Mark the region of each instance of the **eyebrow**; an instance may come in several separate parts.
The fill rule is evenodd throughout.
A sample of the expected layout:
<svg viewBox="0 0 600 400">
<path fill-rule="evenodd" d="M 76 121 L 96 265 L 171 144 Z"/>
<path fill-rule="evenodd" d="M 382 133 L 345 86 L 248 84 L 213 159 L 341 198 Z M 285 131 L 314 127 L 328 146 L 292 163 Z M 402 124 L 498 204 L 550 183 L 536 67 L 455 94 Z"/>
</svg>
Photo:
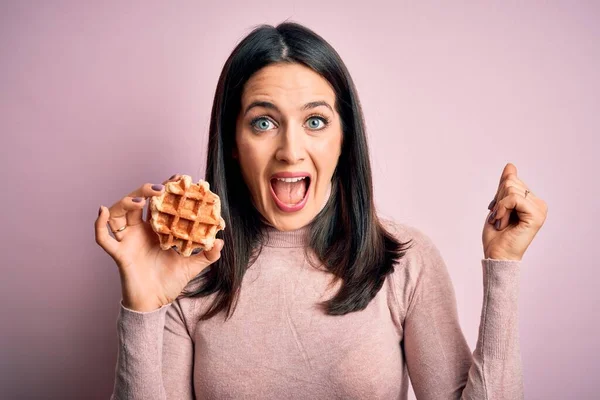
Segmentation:
<svg viewBox="0 0 600 400">
<path fill-rule="evenodd" d="M 273 103 L 266 101 L 254 101 L 245 109 L 244 115 L 246 115 L 252 108 L 257 107 L 262 107 L 280 112 L 280 110 Z M 316 101 L 310 102 L 305 104 L 301 109 L 302 111 L 322 106 L 328 107 L 332 113 L 334 112 L 331 106 L 325 101 Z"/>
</svg>

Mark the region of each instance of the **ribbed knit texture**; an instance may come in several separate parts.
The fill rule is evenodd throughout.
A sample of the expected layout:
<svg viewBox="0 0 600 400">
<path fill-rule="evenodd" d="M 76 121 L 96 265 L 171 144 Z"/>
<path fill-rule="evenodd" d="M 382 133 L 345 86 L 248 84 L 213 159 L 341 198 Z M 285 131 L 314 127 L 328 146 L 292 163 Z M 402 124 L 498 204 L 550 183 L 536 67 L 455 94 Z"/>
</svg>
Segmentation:
<svg viewBox="0 0 600 400">
<path fill-rule="evenodd" d="M 315 304 L 332 297 L 339 285 L 328 287 L 331 275 L 322 268 L 315 268 L 304 258 L 308 227 L 291 232 L 281 232 L 266 226 L 268 240 L 255 264 L 250 267 L 245 275 L 237 308 L 232 318 L 227 321 L 220 315 L 204 322 L 197 319 L 214 297 L 195 299 L 180 297 L 170 304 L 151 312 L 135 312 L 120 305 L 117 326 L 119 344 L 113 399 L 406 399 L 409 377 L 418 399 L 505 399 L 515 400 L 524 398 L 518 330 L 518 305 L 520 262 L 482 259 L 483 293 L 479 334 L 475 350 L 471 352 L 459 325 L 455 294 L 447 268 L 438 250 L 428 236 L 410 225 L 388 223 L 388 228 L 400 240 L 414 239 L 415 244 L 399 262 L 377 295 L 364 310 L 341 316 L 327 316 Z M 199 282 L 192 279 L 187 288 L 192 289 Z"/>
</svg>

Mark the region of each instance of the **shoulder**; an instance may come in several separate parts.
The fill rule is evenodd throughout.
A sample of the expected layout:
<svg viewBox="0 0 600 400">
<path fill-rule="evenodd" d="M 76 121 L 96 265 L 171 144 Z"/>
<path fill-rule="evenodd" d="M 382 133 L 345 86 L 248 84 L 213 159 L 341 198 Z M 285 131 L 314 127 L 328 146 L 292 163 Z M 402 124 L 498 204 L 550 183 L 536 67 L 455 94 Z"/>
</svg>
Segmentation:
<svg viewBox="0 0 600 400">
<path fill-rule="evenodd" d="M 406 252 L 419 253 L 430 251 L 437 251 L 437 248 L 430 236 L 421 229 L 406 223 L 402 223 L 386 218 L 380 218 L 380 221 L 384 229 L 397 240 L 403 243 L 409 242 L 410 249 Z"/>
<path fill-rule="evenodd" d="M 405 316 L 410 308 L 417 302 L 426 300 L 431 297 L 435 297 L 453 290 L 450 276 L 445 263 L 439 250 L 430 236 L 421 229 L 411 225 L 388 220 L 382 221 L 382 226 L 399 241 L 403 242 L 410 241 L 410 247 L 394 267 L 394 271 L 388 276 L 387 283 L 397 306 L 401 310 L 401 315 Z"/>
<path fill-rule="evenodd" d="M 414 284 L 419 280 L 424 277 L 436 279 L 441 278 L 446 279 L 448 272 L 440 251 L 429 234 L 421 229 L 406 223 L 401 223 L 387 219 L 380 219 L 385 230 L 397 240 L 402 243 L 406 243 L 405 247 L 406 251 L 404 255 L 397 263 L 392 274 L 392 278 L 399 286 L 410 282 Z"/>
</svg>

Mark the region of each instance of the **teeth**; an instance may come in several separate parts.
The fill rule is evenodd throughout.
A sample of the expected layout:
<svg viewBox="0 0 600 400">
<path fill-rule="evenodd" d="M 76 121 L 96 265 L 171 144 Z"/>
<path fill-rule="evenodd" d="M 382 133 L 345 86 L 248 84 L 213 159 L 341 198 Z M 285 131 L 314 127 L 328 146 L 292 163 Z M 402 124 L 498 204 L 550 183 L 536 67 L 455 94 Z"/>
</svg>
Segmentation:
<svg viewBox="0 0 600 400">
<path fill-rule="evenodd" d="M 297 182 L 306 178 L 307 177 L 297 177 L 295 178 L 275 178 L 278 180 L 283 182 L 294 183 L 292 182 Z"/>
</svg>

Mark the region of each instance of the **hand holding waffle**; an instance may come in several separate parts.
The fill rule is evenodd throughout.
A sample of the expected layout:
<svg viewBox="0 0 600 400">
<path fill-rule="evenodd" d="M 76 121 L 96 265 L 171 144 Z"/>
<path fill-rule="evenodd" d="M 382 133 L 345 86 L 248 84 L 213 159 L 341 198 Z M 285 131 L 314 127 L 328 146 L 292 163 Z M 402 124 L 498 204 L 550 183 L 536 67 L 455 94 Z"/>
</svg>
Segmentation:
<svg viewBox="0 0 600 400">
<path fill-rule="evenodd" d="M 202 181 L 193 185 L 189 176 L 175 175 L 161 185 L 146 184 L 126 196 L 109 208 L 101 207 L 95 226 L 96 242 L 115 260 L 120 273 L 124 306 L 138 312 L 152 311 L 175 300 L 189 281 L 220 257 L 223 241 L 214 237 L 217 231 L 224 228 L 224 222 L 220 215 L 220 200 L 214 193 L 210 192 L 208 184 Z M 143 221 L 142 215 L 147 199 L 149 199 L 148 221 Z M 178 251 L 170 250 L 177 245 Z M 113 233 L 114 237 L 110 237 L 109 230 Z"/>
</svg>

